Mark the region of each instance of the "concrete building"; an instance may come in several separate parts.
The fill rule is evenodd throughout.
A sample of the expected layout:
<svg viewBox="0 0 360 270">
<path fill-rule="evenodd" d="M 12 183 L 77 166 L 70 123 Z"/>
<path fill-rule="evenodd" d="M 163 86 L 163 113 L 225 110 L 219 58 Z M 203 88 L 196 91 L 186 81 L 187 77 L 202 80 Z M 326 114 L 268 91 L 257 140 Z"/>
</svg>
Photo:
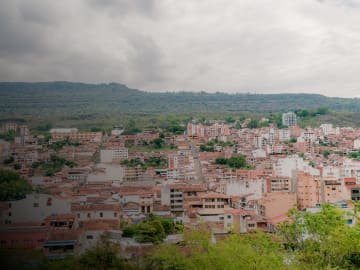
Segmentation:
<svg viewBox="0 0 360 270">
<path fill-rule="evenodd" d="M 292 126 L 296 126 L 297 124 L 297 117 L 295 113 L 293 112 L 289 112 L 287 113 L 283 113 L 282 116 L 282 123 L 284 126 L 288 126 L 288 127 Z"/>
<path fill-rule="evenodd" d="M 71 201 L 67 199 L 63 199 L 59 197 L 52 196 L 52 195 L 32 193 L 27 195 L 25 199 L 14 201 L 9 201 L 8 217 L 6 219 L 6 223 L 20 223 L 33 222 L 42 223 L 48 216 L 62 214 L 66 214 L 71 213 Z"/>
<path fill-rule="evenodd" d="M 124 147 L 117 147 L 119 148 L 108 149 L 104 149 L 100 150 L 100 162 L 103 163 L 110 163 L 120 161 L 126 159 L 128 159 L 128 148 Z"/>
<path fill-rule="evenodd" d="M 297 171 L 297 199 L 298 207 L 300 210 L 306 208 L 310 208 L 315 207 L 317 203 L 321 202 L 321 183 L 320 179 L 302 171 Z"/>
</svg>

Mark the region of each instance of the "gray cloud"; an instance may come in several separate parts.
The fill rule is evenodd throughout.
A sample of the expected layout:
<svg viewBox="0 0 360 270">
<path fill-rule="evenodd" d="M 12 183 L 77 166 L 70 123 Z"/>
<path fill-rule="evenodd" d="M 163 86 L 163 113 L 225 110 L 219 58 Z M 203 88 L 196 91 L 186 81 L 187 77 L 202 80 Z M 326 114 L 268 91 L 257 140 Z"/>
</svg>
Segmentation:
<svg viewBox="0 0 360 270">
<path fill-rule="evenodd" d="M 90 82 L 103 82 L 116 81 L 148 91 L 196 90 L 269 93 L 280 92 L 315 92 L 333 96 L 358 96 L 357 88 L 360 83 L 360 19 L 359 0 L 281 0 L 277 1 L 263 0 L 223 1 L 213 0 L 183 1 L 169 0 L 81 0 L 75 1 L 13 0 L 0 2 L 0 81 L 33 81 L 66 80 Z"/>
</svg>

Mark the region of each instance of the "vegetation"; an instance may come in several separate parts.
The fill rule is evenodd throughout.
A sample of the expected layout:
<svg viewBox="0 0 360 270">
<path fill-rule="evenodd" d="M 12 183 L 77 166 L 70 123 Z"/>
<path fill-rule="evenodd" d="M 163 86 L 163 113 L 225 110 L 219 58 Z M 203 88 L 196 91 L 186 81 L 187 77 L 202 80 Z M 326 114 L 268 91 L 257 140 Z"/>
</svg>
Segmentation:
<svg viewBox="0 0 360 270">
<path fill-rule="evenodd" d="M 233 143 L 231 142 L 226 142 L 218 141 L 216 138 L 215 140 L 211 140 L 206 143 L 208 144 L 204 144 L 200 145 L 200 151 L 203 152 L 215 152 L 215 146 L 227 147 L 228 146 L 233 146 Z"/>
<path fill-rule="evenodd" d="M 352 151 L 354 152 L 350 152 L 348 156 L 353 159 L 355 159 L 360 160 L 360 151 Z"/>
<path fill-rule="evenodd" d="M 65 145 L 74 146 L 78 146 L 81 144 L 78 142 L 72 142 L 68 140 L 63 140 L 61 141 L 57 141 L 52 143 L 48 145 L 49 148 L 54 150 L 57 151 L 61 150 Z"/>
<path fill-rule="evenodd" d="M 44 163 L 33 163 L 31 167 L 36 168 L 40 166 L 43 171 L 45 176 L 52 176 L 56 173 L 60 171 L 61 171 L 64 166 L 67 166 L 71 168 L 75 167 L 77 165 L 75 162 L 67 160 L 63 158 L 59 157 L 55 155 L 51 155 L 50 159 L 48 162 Z"/>
<path fill-rule="evenodd" d="M 359 225 L 352 227 L 348 226 L 346 217 L 343 211 L 329 204 L 324 204 L 319 213 L 302 213 L 295 209 L 289 210 L 289 220 L 280 225 L 279 231 L 276 235 L 259 232 L 243 235 L 233 234 L 224 240 L 221 240 L 214 244 L 210 242 L 210 232 L 205 228 L 187 232 L 182 246 L 166 245 L 165 244 L 158 246 L 154 253 L 145 262 L 146 268 L 153 269 L 273 269 L 360 269 L 360 252 Z"/>
<path fill-rule="evenodd" d="M 134 225 L 126 226 L 123 230 L 123 237 L 133 237 L 136 241 L 141 242 L 145 242 L 160 243 L 168 234 L 176 232 L 182 228 L 180 225 L 176 225 L 172 219 L 158 217 L 151 214 L 149 217 L 138 224 Z"/>
<path fill-rule="evenodd" d="M 238 155 L 227 158 L 220 157 L 216 159 L 215 163 L 221 165 L 226 165 L 232 168 L 237 169 L 245 168 L 246 169 L 251 169 L 252 167 L 247 163 L 246 158 L 244 155 Z"/>
<path fill-rule="evenodd" d="M 135 167 L 140 166 L 144 169 L 151 168 L 149 167 L 156 168 L 166 168 L 168 163 L 167 160 L 167 159 L 160 157 L 152 156 L 154 157 L 150 157 L 144 160 L 144 162 L 137 158 L 136 159 L 124 160 L 120 163 L 123 165 L 129 167 Z"/>
<path fill-rule="evenodd" d="M 0 134 L 0 139 L 2 139 L 6 141 L 14 141 L 16 134 L 16 132 L 14 131 L 7 131 L 9 132 L 1 133 Z"/>
<path fill-rule="evenodd" d="M 305 94 L 283 94 L 263 95 L 255 94 L 195 93 L 184 92 L 174 93 L 150 93 L 128 88 L 124 85 L 115 83 L 105 84 L 89 84 L 62 82 L 50 82 L 46 83 L 0 83 L 0 110 L 1 120 L 25 123 L 36 129 L 34 133 L 41 133 L 48 132 L 51 127 L 77 127 L 89 130 L 93 127 L 106 128 L 121 125 L 125 127 L 127 131 L 136 132 L 148 127 L 154 126 L 162 128 L 165 132 L 180 133 L 185 129 L 185 124 L 196 119 L 205 124 L 209 123 L 206 119 L 221 119 L 229 123 L 236 123 L 239 128 L 238 118 L 242 122 L 245 118 L 258 119 L 264 116 L 268 118 L 270 123 L 276 123 L 281 128 L 281 112 L 294 111 L 298 113 L 300 125 L 313 126 L 328 122 L 342 126 L 351 125 L 360 126 L 360 99 L 331 98 L 319 95 Z"/>
<path fill-rule="evenodd" d="M 8 158 L 4 159 L 3 163 L 6 165 L 10 164 L 14 162 L 14 157 L 10 156 Z"/>
<path fill-rule="evenodd" d="M 126 269 L 135 269 L 121 254 L 121 249 L 119 245 L 111 241 L 109 235 L 105 233 L 101 237 L 100 241 L 94 247 L 89 249 L 79 257 L 70 257 L 65 260 L 61 261 L 45 261 L 40 264 L 36 269 L 43 270 L 61 269 L 80 270 L 86 270 L 95 269 L 99 270 Z"/>
<path fill-rule="evenodd" d="M 32 189 L 30 184 L 16 172 L 9 170 L 0 170 L 0 201 L 17 200 L 25 198 L 26 194 L 31 193 Z"/>
<path fill-rule="evenodd" d="M 185 130 L 185 126 L 182 126 L 174 124 L 174 125 L 169 126 L 165 128 L 165 131 L 168 132 L 175 134 L 183 134 Z"/>
<path fill-rule="evenodd" d="M 146 268 L 149 269 L 234 269 L 287 269 L 284 260 L 285 254 L 279 241 L 273 241 L 271 236 L 265 234 L 260 232 L 253 234 L 244 235 L 234 234 L 225 239 L 214 244 L 210 243 L 210 237 L 209 233 L 206 229 L 202 228 L 198 231 L 189 231 L 185 236 L 185 240 L 183 244 L 187 247 L 187 251 L 182 251 L 181 247 L 166 245 L 159 246 L 148 260 L 146 260 Z"/>
<path fill-rule="evenodd" d="M 295 209 L 289 211 L 289 220 L 283 223 L 279 229 L 279 233 L 285 242 L 287 250 L 294 255 L 294 264 L 301 266 L 300 269 L 358 269 L 360 266 L 360 252 L 359 225 L 352 227 L 348 226 L 348 218 L 343 211 L 330 204 L 323 204 L 319 213 L 302 213 Z"/>
<path fill-rule="evenodd" d="M 295 112 L 298 117 L 305 118 L 313 117 L 321 115 L 325 115 L 325 114 L 329 113 L 329 109 L 330 108 L 322 106 L 324 107 L 320 107 L 314 110 L 310 110 L 302 109 L 296 110 Z"/>
<path fill-rule="evenodd" d="M 1 257 L 5 263 L 6 269 L 75 269 L 79 270 L 98 269 L 152 269 L 156 270 L 185 269 L 193 270 L 200 269 L 217 270 L 221 269 L 296 270 L 318 269 L 323 270 L 335 269 L 354 270 L 360 268 L 360 225 L 348 226 L 348 220 L 353 217 L 342 210 L 330 204 L 323 204 L 318 213 L 301 212 L 296 209 L 290 210 L 288 214 L 289 219 L 279 225 L 277 233 L 271 234 L 260 231 L 247 234 L 232 233 L 223 240 L 211 241 L 211 233 L 204 223 L 196 229 L 185 229 L 183 241 L 177 245 L 161 243 L 167 233 L 176 231 L 174 223 L 170 220 L 152 216 L 137 225 L 129 226 L 123 229 L 124 235 L 132 237 L 142 242 L 151 242 L 155 243 L 153 252 L 148 256 L 135 259 L 125 259 L 119 246 L 104 235 L 98 244 L 78 257 L 73 257 L 60 261 L 41 261 L 40 255 L 33 254 L 30 259 L 25 251 L 10 260 L 14 251 L 9 254 L 1 252 L 7 257 Z M 25 265 L 23 260 L 38 262 Z M 359 204 L 355 204 L 355 215 L 359 208 Z"/>
<path fill-rule="evenodd" d="M 322 153 L 325 158 L 328 158 L 331 153 L 332 152 L 325 150 L 327 151 L 325 151 Z"/>
</svg>

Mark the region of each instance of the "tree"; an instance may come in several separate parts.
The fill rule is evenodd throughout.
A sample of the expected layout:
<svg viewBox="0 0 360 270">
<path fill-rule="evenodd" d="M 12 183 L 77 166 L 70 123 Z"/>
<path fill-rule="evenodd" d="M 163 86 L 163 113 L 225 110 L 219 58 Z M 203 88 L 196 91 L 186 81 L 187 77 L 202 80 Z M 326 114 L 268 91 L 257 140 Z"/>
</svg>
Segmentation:
<svg viewBox="0 0 360 270">
<path fill-rule="evenodd" d="M 6 165 L 10 164 L 14 162 L 14 158 L 11 156 L 7 158 L 2 162 Z"/>
<path fill-rule="evenodd" d="M 259 127 L 259 124 L 257 120 L 253 119 L 248 123 L 247 127 L 251 129 L 254 129 Z"/>
<path fill-rule="evenodd" d="M 225 122 L 228 123 L 234 123 L 236 121 L 233 117 L 229 116 L 230 117 L 225 118 Z"/>
<path fill-rule="evenodd" d="M 217 269 L 255 269 L 259 270 L 280 269 L 294 269 L 285 263 L 286 253 L 283 249 L 279 240 L 275 237 L 261 232 L 246 235 L 232 234 L 224 240 L 220 240 L 215 243 L 211 243 L 211 233 L 203 226 L 195 230 L 190 230 L 185 233 L 183 246 L 187 247 L 183 249 L 177 246 L 163 244 L 157 247 L 152 255 L 145 261 L 145 269 L 206 269 L 210 270 Z"/>
<path fill-rule="evenodd" d="M 279 235 L 283 238 L 286 248 L 292 251 L 296 264 L 301 265 L 301 269 L 357 269 L 360 264 L 360 255 L 359 225 L 352 227 L 348 226 L 345 218 L 346 216 L 344 211 L 330 204 L 327 203 L 322 205 L 319 213 L 310 213 L 308 212 L 302 213 L 295 209 L 290 210 L 288 214 L 289 219 L 281 224 L 278 228 Z"/>
<path fill-rule="evenodd" d="M 82 255 L 79 257 L 78 262 L 80 269 L 95 269 L 99 270 L 116 269 L 129 269 L 129 265 L 125 261 L 125 260 L 120 257 L 120 246 L 110 240 L 109 235 L 105 233 L 101 237 L 100 241 L 98 242 L 96 246 L 88 250 Z"/>
<path fill-rule="evenodd" d="M 330 151 L 324 151 L 323 154 L 324 157 L 327 158 L 329 157 L 330 153 Z"/>
<path fill-rule="evenodd" d="M 249 168 L 251 167 L 247 164 L 246 157 L 243 155 L 236 155 L 227 159 L 227 158 L 220 157 L 215 160 L 215 163 L 221 165 L 227 165 L 232 168 L 236 169 L 245 168 Z"/>
<path fill-rule="evenodd" d="M 217 159 L 216 157 L 215 163 L 221 165 L 226 165 L 228 160 L 226 158 L 222 157 L 218 157 Z"/>
<path fill-rule="evenodd" d="M 160 243 L 166 236 L 166 235 L 174 232 L 178 229 L 175 225 L 172 219 L 163 218 L 150 214 L 148 218 L 135 225 L 126 226 L 123 230 L 123 237 L 133 237 L 136 241 L 141 242 L 145 242 Z"/>
<path fill-rule="evenodd" d="M 162 147 L 164 142 L 163 139 L 159 138 L 157 138 L 152 141 L 152 142 L 155 148 L 159 148 L 158 149 Z"/>
<path fill-rule="evenodd" d="M 238 169 L 247 167 L 248 166 L 244 155 L 236 155 L 238 156 L 233 156 L 228 159 L 227 163 L 230 167 Z"/>
<path fill-rule="evenodd" d="M 31 193 L 32 189 L 30 185 L 25 179 L 21 177 L 19 173 L 13 171 L 7 170 L 0 170 L 0 201 L 17 200 L 25 198 L 26 194 Z"/>
<path fill-rule="evenodd" d="M 0 133 L 0 139 L 2 139 L 6 141 L 14 141 L 16 134 L 16 132 L 12 130 L 9 131 L 5 133 Z"/>
</svg>

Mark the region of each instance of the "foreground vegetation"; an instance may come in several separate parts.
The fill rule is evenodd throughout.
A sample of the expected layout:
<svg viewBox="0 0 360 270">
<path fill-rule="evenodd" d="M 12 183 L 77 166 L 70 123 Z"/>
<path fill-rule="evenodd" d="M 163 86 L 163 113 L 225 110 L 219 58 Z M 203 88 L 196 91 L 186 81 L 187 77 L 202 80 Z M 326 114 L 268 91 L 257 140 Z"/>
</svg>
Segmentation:
<svg viewBox="0 0 360 270">
<path fill-rule="evenodd" d="M 344 211 L 330 204 L 323 204 L 320 213 L 302 213 L 295 209 L 289 211 L 289 220 L 279 226 L 277 233 L 270 234 L 259 231 L 247 234 L 232 233 L 223 240 L 218 240 L 214 244 L 209 229 L 203 224 L 196 229 L 185 229 L 183 241 L 176 245 L 170 244 L 164 244 L 160 242 L 166 231 L 170 232 L 174 230 L 174 225 L 165 220 L 151 218 L 138 225 L 136 229 L 140 235 L 146 226 L 151 231 L 150 227 L 163 228 L 159 230 L 160 238 L 156 239 L 152 252 L 147 256 L 127 259 L 119 245 L 113 242 L 105 235 L 97 245 L 78 257 L 72 257 L 62 261 L 43 261 L 34 255 L 32 263 L 25 263 L 30 258 L 23 252 L 16 258 L 11 257 L 16 253 L 7 253 L 6 265 L 21 265 L 21 269 L 72 269 L 76 270 L 95 269 L 153 269 L 157 270 L 196 269 L 227 269 L 246 269 L 267 270 L 296 269 L 300 270 L 311 269 L 360 269 L 360 225 L 349 226 L 347 222 L 349 217 Z"/>
</svg>

